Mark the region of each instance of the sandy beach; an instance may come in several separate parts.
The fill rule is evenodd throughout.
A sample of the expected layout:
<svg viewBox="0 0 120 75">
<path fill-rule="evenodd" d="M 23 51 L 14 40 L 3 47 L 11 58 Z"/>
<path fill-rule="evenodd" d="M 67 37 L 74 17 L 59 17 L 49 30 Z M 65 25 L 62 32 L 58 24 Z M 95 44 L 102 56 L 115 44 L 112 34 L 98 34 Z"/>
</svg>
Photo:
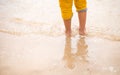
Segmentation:
<svg viewBox="0 0 120 75">
<path fill-rule="evenodd" d="M 47 0 L 1 0 L 0 3 L 0 75 L 120 75 L 120 20 L 120 4 L 119 6 L 120 1 L 118 0 L 117 0 L 113 2 L 113 0 L 102 0 L 88 1 L 88 9 L 87 22 L 86 26 L 87 32 L 88 35 L 86 37 L 82 37 L 78 35 L 78 20 L 76 11 L 74 7 L 73 6 L 73 11 L 74 15 L 72 21 L 72 37 L 70 38 L 66 38 L 64 34 L 64 27 L 60 13 L 59 4 L 57 0 L 51 0 L 53 1 Z"/>
<path fill-rule="evenodd" d="M 1 33 L 0 34 L 1 43 L 0 48 L 0 74 L 3 75 L 57 75 L 80 75 L 78 74 L 87 75 L 119 75 L 120 73 L 120 48 L 120 42 L 116 41 L 112 41 L 95 37 L 87 37 L 83 38 L 79 36 L 74 37 L 70 38 L 65 38 L 65 36 L 57 37 L 52 37 L 36 35 L 17 36 Z"/>
</svg>

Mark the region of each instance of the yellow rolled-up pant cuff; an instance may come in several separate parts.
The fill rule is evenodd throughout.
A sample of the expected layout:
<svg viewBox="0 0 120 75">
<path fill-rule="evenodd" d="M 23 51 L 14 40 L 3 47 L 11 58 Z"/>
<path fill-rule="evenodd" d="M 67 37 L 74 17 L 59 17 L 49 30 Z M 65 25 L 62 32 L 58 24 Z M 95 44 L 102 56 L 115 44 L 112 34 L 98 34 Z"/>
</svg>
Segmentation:
<svg viewBox="0 0 120 75">
<path fill-rule="evenodd" d="M 84 9 L 76 10 L 78 12 L 86 12 L 87 10 L 87 8 L 82 8 Z"/>
<path fill-rule="evenodd" d="M 74 13 L 65 13 L 61 15 L 63 16 L 62 17 L 64 20 L 68 20 L 72 18 L 73 14 Z"/>
<path fill-rule="evenodd" d="M 59 6 L 60 4 L 62 18 L 65 20 L 68 20 L 72 18 L 73 14 L 72 10 L 73 0 L 59 0 Z"/>
<path fill-rule="evenodd" d="M 68 20 L 72 18 L 73 14 L 72 9 L 73 0 L 59 0 L 59 2 L 61 10 L 62 17 L 64 20 Z M 76 11 L 81 12 L 86 11 L 87 10 L 86 3 L 87 5 L 86 0 L 74 0 L 75 8 L 76 6 Z"/>
</svg>

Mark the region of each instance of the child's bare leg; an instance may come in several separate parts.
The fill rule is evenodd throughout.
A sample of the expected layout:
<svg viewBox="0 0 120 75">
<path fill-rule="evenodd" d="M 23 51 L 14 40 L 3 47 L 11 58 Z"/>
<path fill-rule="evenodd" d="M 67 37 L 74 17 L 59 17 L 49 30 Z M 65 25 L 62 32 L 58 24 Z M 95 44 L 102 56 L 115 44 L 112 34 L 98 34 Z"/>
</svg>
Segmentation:
<svg viewBox="0 0 120 75">
<path fill-rule="evenodd" d="M 71 19 L 69 20 L 64 20 L 65 29 L 65 33 L 67 37 L 70 37 L 71 35 Z"/>
<path fill-rule="evenodd" d="M 80 26 L 79 31 L 80 36 L 81 35 L 85 35 L 85 31 L 86 27 L 85 29 L 86 21 L 86 13 L 87 15 L 86 11 L 80 11 L 79 13 L 78 11 L 79 23 L 79 28 Z"/>
</svg>

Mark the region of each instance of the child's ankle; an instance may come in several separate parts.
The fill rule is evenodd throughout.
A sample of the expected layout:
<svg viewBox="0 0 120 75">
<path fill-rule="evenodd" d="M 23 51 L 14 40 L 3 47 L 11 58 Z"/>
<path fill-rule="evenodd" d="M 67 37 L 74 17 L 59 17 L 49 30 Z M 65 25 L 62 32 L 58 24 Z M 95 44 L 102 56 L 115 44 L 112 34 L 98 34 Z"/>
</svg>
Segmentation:
<svg viewBox="0 0 120 75">
<path fill-rule="evenodd" d="M 65 33 L 67 37 L 71 37 L 71 30 L 66 30 Z"/>
<path fill-rule="evenodd" d="M 86 33 L 85 29 L 81 29 L 80 27 L 79 32 L 79 34 L 82 35 L 86 35 Z"/>
</svg>

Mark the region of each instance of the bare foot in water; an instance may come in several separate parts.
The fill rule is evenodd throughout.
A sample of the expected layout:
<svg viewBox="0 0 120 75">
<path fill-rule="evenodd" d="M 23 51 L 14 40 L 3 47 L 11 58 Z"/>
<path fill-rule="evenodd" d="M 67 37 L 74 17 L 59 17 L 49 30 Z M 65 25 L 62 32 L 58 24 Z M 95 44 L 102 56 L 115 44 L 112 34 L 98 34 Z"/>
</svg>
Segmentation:
<svg viewBox="0 0 120 75">
<path fill-rule="evenodd" d="M 65 31 L 66 37 L 71 37 L 71 31 Z"/>
<path fill-rule="evenodd" d="M 79 35 L 85 36 L 86 34 L 85 30 L 83 30 L 79 29 Z"/>
</svg>

